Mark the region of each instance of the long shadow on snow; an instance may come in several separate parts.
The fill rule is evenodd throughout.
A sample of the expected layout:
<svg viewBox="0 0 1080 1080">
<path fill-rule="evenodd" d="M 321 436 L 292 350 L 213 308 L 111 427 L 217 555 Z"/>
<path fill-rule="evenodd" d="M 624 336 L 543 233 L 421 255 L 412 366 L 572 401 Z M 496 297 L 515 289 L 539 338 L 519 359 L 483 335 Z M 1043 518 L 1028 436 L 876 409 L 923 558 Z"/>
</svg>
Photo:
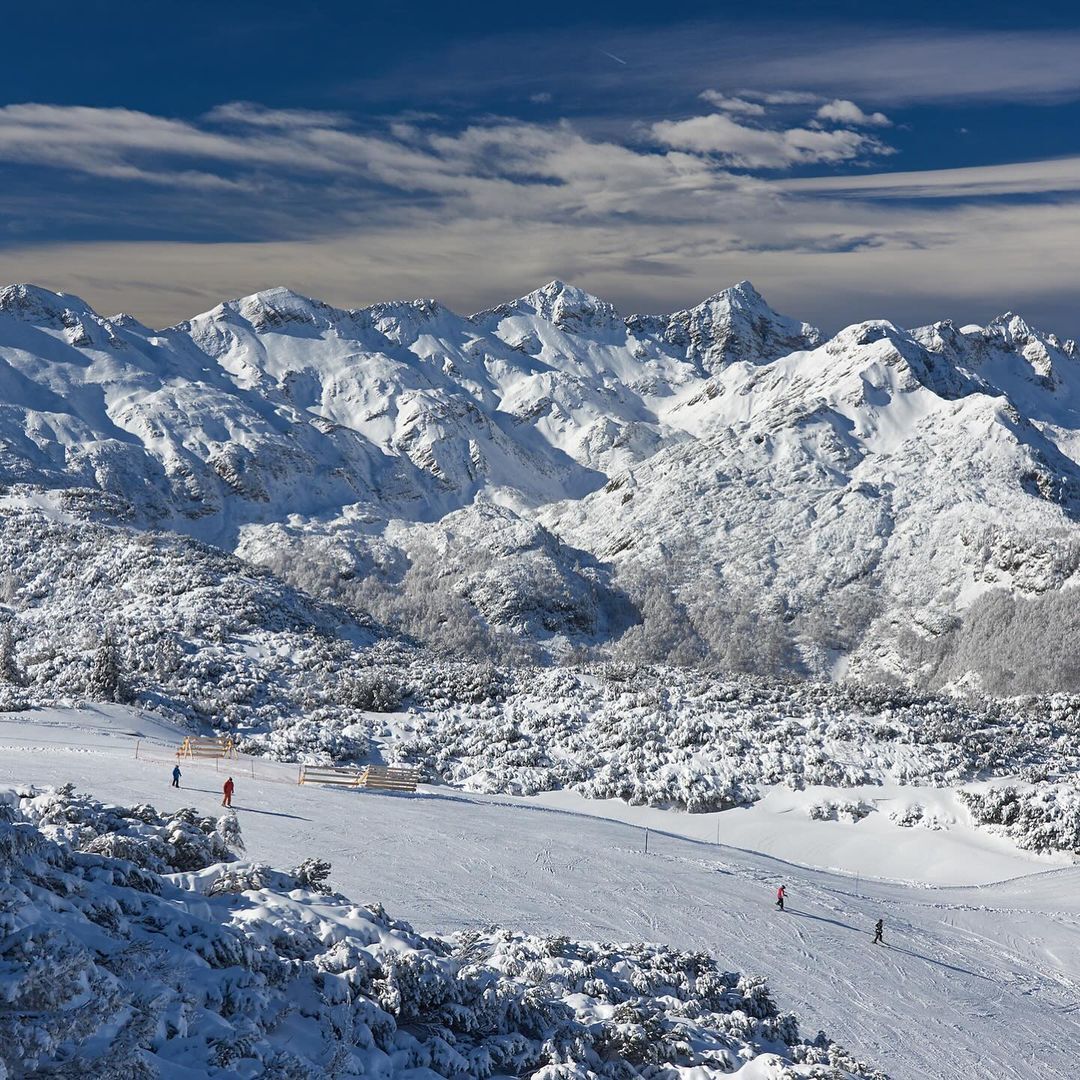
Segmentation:
<svg viewBox="0 0 1080 1080">
<path fill-rule="evenodd" d="M 803 911 L 786 907 L 784 913 L 817 921 L 831 924 L 858 933 L 869 933 L 860 928 L 838 920 L 808 913 Z"/>
<path fill-rule="evenodd" d="M 901 947 L 886 943 L 886 948 L 894 952 L 898 952 L 957 973 L 960 973 L 988 981 L 995 982 L 988 976 L 969 969 L 949 964 Z"/>
<path fill-rule="evenodd" d="M 949 970 L 989 981 L 994 981 L 987 976 L 966 968 L 952 965 L 895 945 L 884 943 L 885 947 L 894 952 L 902 953 Z M 838 920 L 808 913 L 797 909 L 786 908 L 785 913 L 829 924 L 869 936 L 869 931 Z"/>
<path fill-rule="evenodd" d="M 231 805 L 228 809 L 241 810 L 244 812 L 304 821 L 310 821 L 311 819 L 297 815 L 290 814 L 282 812 L 277 812 L 266 810 L 262 810 L 240 805 Z"/>
</svg>

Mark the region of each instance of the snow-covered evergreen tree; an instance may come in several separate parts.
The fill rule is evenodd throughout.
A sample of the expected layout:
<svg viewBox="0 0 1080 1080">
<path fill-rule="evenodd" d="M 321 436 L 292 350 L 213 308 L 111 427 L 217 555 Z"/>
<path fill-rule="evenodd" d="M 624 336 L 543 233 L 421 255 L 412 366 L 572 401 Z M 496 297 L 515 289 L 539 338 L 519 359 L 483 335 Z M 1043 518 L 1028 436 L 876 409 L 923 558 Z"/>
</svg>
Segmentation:
<svg viewBox="0 0 1080 1080">
<path fill-rule="evenodd" d="M 125 690 L 121 673 L 118 649 L 111 629 L 107 629 L 104 634 L 94 656 L 87 685 L 87 694 L 94 700 L 110 702 L 122 702 L 125 698 Z"/>
<path fill-rule="evenodd" d="M 13 686 L 22 686 L 25 680 L 25 676 L 19 665 L 16 650 L 16 645 L 10 622 L 5 622 L 0 629 L 0 681 Z"/>
</svg>

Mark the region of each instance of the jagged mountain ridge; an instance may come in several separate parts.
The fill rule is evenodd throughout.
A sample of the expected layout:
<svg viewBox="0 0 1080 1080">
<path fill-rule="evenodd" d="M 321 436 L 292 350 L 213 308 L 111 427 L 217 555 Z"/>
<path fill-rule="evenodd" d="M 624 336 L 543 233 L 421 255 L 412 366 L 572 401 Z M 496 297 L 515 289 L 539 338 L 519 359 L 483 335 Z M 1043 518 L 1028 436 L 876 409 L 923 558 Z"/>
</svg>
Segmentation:
<svg viewBox="0 0 1080 1080">
<path fill-rule="evenodd" d="M 597 488 L 610 464 L 639 459 L 680 434 L 662 421 L 663 405 L 683 387 L 705 377 L 726 352 L 772 354 L 799 329 L 771 312 L 749 284 L 740 285 L 666 321 L 619 320 L 601 301 L 555 281 L 511 306 L 464 319 L 433 301 L 412 301 L 346 312 L 279 288 L 227 303 L 176 327 L 156 332 L 127 317 L 104 319 L 77 298 L 20 285 L 0 291 L 0 432 L 6 451 L 0 465 L 5 479 L 50 485 L 81 484 L 130 499 L 137 517 L 231 545 L 238 522 L 277 520 L 284 512 L 316 514 L 367 501 L 406 519 L 430 520 L 467 504 L 483 488 L 503 490 L 514 503 L 534 505 Z"/>
<path fill-rule="evenodd" d="M 899 610 L 930 628 L 991 587 L 1035 593 L 1070 585 L 1080 563 L 1080 388 L 1075 344 L 1035 330 L 1010 313 L 982 328 L 941 323 L 908 332 L 879 320 L 853 325 L 825 342 L 814 328 L 775 313 L 746 281 L 672 316 L 620 316 L 610 304 L 558 281 L 510 303 L 463 318 L 434 301 L 399 302 L 343 311 L 279 288 L 229 302 L 173 328 L 154 332 L 129 317 L 102 318 L 76 298 L 22 285 L 0 291 L 0 475 L 19 499 L 31 488 L 87 488 L 109 495 L 108 509 L 135 524 L 189 532 L 259 562 L 315 548 L 347 578 L 372 574 L 399 581 L 419 541 L 440 550 L 443 582 L 488 620 L 520 633 L 596 640 L 624 625 L 625 599 L 611 583 L 616 572 L 673 574 L 677 591 L 748 590 L 770 605 L 806 611 L 855 587 L 874 591 L 878 631 L 867 638 L 877 653 Z M 528 590 L 543 579 L 541 613 Z"/>
</svg>

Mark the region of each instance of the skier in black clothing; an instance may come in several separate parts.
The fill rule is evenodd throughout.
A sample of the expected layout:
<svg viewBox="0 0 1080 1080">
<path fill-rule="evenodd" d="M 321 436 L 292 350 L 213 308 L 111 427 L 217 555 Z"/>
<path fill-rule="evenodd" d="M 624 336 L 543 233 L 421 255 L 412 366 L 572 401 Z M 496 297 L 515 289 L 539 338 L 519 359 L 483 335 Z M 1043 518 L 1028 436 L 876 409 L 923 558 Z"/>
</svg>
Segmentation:
<svg viewBox="0 0 1080 1080">
<path fill-rule="evenodd" d="M 172 772 L 172 782 L 171 786 L 177 788 L 180 786 L 179 782 L 182 774 L 178 765 L 176 765 Z"/>
<path fill-rule="evenodd" d="M 883 920 L 879 918 L 875 925 L 875 935 L 873 941 L 874 944 L 884 944 L 883 939 Z"/>
</svg>

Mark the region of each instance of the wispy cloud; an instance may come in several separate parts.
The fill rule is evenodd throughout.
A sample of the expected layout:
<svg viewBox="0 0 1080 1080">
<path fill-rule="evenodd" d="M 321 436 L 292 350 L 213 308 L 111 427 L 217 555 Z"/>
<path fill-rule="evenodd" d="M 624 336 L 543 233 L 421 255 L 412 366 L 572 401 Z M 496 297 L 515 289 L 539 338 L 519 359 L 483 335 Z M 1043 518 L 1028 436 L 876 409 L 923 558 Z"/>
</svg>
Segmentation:
<svg viewBox="0 0 1080 1080">
<path fill-rule="evenodd" d="M 787 106 L 815 104 L 821 100 L 820 94 L 804 91 L 797 91 L 787 90 L 775 91 L 743 90 L 742 96 L 763 102 L 768 105 Z"/>
<path fill-rule="evenodd" d="M 272 109 L 253 102 L 237 101 L 216 106 L 205 114 L 204 119 L 213 123 L 233 124 L 282 129 L 291 129 L 307 127 L 333 128 L 350 126 L 350 119 L 346 114 L 332 111 L 297 109 Z"/>
<path fill-rule="evenodd" d="M 762 102 L 748 100 L 746 97 L 732 96 L 713 90 L 704 90 L 699 97 L 723 112 L 755 116 L 763 116 L 766 111 L 765 106 Z"/>
<path fill-rule="evenodd" d="M 860 33 L 856 42 L 824 25 L 803 48 L 783 52 L 768 45 L 747 55 L 739 66 L 748 85 L 787 85 L 836 96 L 838 91 L 850 98 L 894 105 L 933 102 L 1028 102 L 1055 101 L 1080 97 L 1080 68 L 1075 61 L 1080 49 L 1080 32 L 1073 30 L 1051 31 L 993 31 L 928 29 L 899 31 L 888 27 Z"/>
<path fill-rule="evenodd" d="M 800 178 L 777 181 L 777 186 L 790 193 L 810 193 L 855 195 L 871 199 L 964 199 L 1012 196 L 1033 196 L 1060 193 L 1080 193 L 1080 156 L 1065 157 L 1007 164 L 960 167 L 951 169 Z"/>
</svg>

